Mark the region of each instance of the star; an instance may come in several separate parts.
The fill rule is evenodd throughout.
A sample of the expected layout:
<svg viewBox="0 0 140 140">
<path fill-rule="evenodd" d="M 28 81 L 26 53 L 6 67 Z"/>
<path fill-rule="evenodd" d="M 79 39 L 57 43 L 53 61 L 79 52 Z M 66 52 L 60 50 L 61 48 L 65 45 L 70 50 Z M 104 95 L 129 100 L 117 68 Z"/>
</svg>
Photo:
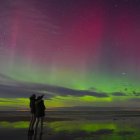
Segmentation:
<svg viewBox="0 0 140 140">
<path fill-rule="evenodd" d="M 114 7 L 117 8 L 118 6 L 118 4 L 115 4 Z"/>
<path fill-rule="evenodd" d="M 122 75 L 126 75 L 126 73 L 124 72 L 122 72 Z"/>
</svg>

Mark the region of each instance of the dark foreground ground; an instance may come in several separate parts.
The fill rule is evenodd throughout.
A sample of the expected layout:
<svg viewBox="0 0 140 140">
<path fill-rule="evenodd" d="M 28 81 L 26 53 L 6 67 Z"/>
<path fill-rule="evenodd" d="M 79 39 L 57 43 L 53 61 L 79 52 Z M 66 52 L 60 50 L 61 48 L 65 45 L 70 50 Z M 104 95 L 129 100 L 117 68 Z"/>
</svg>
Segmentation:
<svg viewBox="0 0 140 140">
<path fill-rule="evenodd" d="M 40 135 L 40 129 L 38 129 L 37 137 L 36 138 L 33 134 L 32 136 L 28 136 L 28 132 L 27 134 L 29 124 L 30 116 L 29 112 L 1 112 L 0 115 L 0 140 L 140 140 L 140 113 L 137 111 L 119 111 L 115 112 L 111 111 L 100 112 L 96 111 L 97 112 L 91 111 L 84 112 L 72 111 L 67 111 L 69 112 L 63 111 L 59 112 L 55 111 L 51 111 L 46 113 L 46 117 L 44 123 L 44 130 L 42 135 Z"/>
</svg>

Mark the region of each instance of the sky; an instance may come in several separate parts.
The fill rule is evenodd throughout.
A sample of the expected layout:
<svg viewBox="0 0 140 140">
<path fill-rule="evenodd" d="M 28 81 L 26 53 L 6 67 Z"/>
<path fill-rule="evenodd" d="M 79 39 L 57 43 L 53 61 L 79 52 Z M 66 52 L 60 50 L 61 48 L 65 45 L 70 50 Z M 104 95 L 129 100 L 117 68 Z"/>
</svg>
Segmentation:
<svg viewBox="0 0 140 140">
<path fill-rule="evenodd" d="M 139 85 L 140 77 L 139 73 L 140 69 L 140 14 L 140 0 L 66 0 L 1 0 L 0 5 L 0 108 L 18 107 L 16 105 L 28 107 L 28 97 L 33 93 L 38 95 L 45 94 L 46 103 L 48 107 L 62 107 L 85 106 L 105 106 L 138 107 L 140 104 L 140 97 L 139 99 L 140 87 Z"/>
</svg>

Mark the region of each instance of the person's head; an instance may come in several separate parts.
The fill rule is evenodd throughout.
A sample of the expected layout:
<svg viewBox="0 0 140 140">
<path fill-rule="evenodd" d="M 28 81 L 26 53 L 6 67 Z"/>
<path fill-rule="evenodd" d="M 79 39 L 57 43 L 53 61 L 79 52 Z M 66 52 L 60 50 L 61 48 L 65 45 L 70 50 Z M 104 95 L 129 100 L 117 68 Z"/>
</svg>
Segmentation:
<svg viewBox="0 0 140 140">
<path fill-rule="evenodd" d="M 33 93 L 30 97 L 30 99 L 35 99 L 36 97 L 35 93 L 34 95 Z"/>
<path fill-rule="evenodd" d="M 38 95 L 37 100 L 40 100 L 45 96 L 43 95 L 40 96 L 39 97 Z"/>
</svg>

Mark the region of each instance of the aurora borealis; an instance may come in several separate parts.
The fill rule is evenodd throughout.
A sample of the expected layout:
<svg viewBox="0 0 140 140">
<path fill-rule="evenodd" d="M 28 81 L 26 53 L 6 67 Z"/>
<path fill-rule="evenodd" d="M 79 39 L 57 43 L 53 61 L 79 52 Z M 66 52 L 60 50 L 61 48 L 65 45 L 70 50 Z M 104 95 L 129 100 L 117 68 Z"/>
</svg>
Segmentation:
<svg viewBox="0 0 140 140">
<path fill-rule="evenodd" d="M 44 93 L 49 107 L 91 106 L 116 106 L 137 107 L 140 105 L 139 101 L 140 89 L 139 83 L 140 79 L 140 38 L 140 0 L 41 0 L 2 0 L 0 3 L 0 106 L 15 106 L 16 103 L 22 106 L 22 103 L 28 105 L 28 101 L 27 97 L 33 93 L 40 94 Z"/>
</svg>

